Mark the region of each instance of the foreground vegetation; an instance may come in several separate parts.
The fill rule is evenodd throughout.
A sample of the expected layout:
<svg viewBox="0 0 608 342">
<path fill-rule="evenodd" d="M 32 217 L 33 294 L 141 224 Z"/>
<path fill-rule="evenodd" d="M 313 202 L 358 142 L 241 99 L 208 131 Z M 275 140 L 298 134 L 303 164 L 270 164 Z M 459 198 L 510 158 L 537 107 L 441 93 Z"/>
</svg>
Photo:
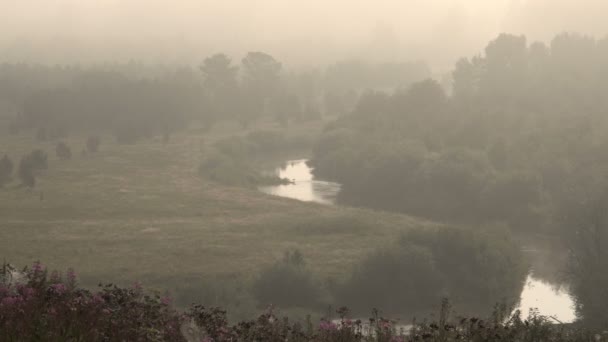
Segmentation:
<svg viewBox="0 0 608 342">
<path fill-rule="evenodd" d="M 147 292 L 138 284 L 127 288 L 114 285 L 105 285 L 95 292 L 77 287 L 74 271 L 69 270 L 64 277 L 57 272 L 50 273 L 38 262 L 31 267 L 18 272 L 5 264 L 0 273 L 0 341 L 157 341 L 254 342 L 293 341 L 328 342 L 349 341 L 373 342 L 440 341 L 590 341 L 591 334 L 569 327 L 554 325 L 548 318 L 534 314 L 524 321 L 518 312 L 511 316 L 498 307 L 489 319 L 452 317 L 449 304 L 444 301 L 438 317 L 429 321 L 414 322 L 409 326 L 400 326 L 398 322 L 382 317 L 377 310 L 367 323 L 349 318 L 348 308 L 341 308 L 336 311 L 337 320 L 328 315 L 317 323 L 309 319 L 294 322 L 270 310 L 255 319 L 230 324 L 224 309 L 194 305 L 184 312 L 179 312 L 173 308 L 169 297 Z"/>
</svg>

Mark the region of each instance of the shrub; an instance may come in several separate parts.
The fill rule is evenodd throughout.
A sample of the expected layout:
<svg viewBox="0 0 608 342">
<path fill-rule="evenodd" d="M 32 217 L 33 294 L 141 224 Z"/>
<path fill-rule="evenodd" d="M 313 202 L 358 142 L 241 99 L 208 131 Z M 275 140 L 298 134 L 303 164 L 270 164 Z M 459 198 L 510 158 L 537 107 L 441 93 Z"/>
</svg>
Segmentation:
<svg viewBox="0 0 608 342">
<path fill-rule="evenodd" d="M 432 253 L 434 265 L 442 276 L 444 295 L 448 297 L 457 305 L 466 311 L 478 313 L 490 307 L 498 301 L 504 301 L 510 305 L 517 301 L 522 290 L 528 269 L 519 246 L 514 242 L 510 233 L 506 227 L 496 226 L 490 226 L 473 229 L 454 227 L 445 227 L 432 230 L 412 230 L 402 238 L 400 244 L 405 247 L 416 246 L 426 248 Z"/>
<path fill-rule="evenodd" d="M 112 285 L 101 286 L 100 291 L 94 292 L 77 287 L 74 272 L 69 270 L 64 278 L 57 272 L 50 273 L 38 262 L 31 267 L 23 270 L 24 281 L 16 282 L 0 282 L 0 341 L 7 341 L 185 341 L 180 330 L 183 320 L 181 315 L 171 308 L 168 298 L 153 294 L 147 294 L 137 285 L 132 288 L 122 288 Z M 12 271 L 4 266 L 0 271 Z M 0 281 L 11 277 L 0 277 Z"/>
<path fill-rule="evenodd" d="M 0 186 L 4 185 L 5 184 L 10 181 L 12 174 L 14 166 L 13 163 L 10 158 L 6 155 L 4 155 L 4 156 L 0 161 Z"/>
<path fill-rule="evenodd" d="M 355 269 L 349 279 L 343 284 L 337 286 L 333 291 L 338 305 L 348 304 L 359 315 L 371 307 L 380 309 L 389 314 L 417 313 L 428 308 L 429 304 L 437 302 L 441 296 L 441 275 L 434 264 L 433 256 L 428 249 L 409 245 L 406 249 L 395 247 L 376 251 L 364 258 Z"/>
<path fill-rule="evenodd" d="M 487 227 L 484 231 L 455 227 L 413 229 L 405 234 L 397 245 L 381 248 L 364 258 L 355 268 L 351 276 L 343 283 L 336 286 L 332 290 L 339 305 L 347 304 L 359 313 L 372 307 L 376 307 L 390 314 L 401 314 L 424 313 L 431 303 L 437 302 L 441 297 L 449 297 L 463 312 L 482 313 L 498 301 L 502 301 L 511 306 L 519 299 L 528 270 L 518 246 L 512 239 L 508 231 L 502 228 Z"/>
<path fill-rule="evenodd" d="M 66 160 L 67 159 L 71 159 L 72 155 L 71 149 L 63 142 L 59 142 L 56 147 L 56 154 L 58 158 Z"/>
<path fill-rule="evenodd" d="M 253 293 L 255 298 L 263 305 L 276 305 L 283 308 L 296 307 L 311 307 L 318 303 L 320 294 L 320 288 L 315 282 L 311 273 L 306 267 L 302 254 L 298 250 L 291 252 L 286 252 L 283 259 L 277 262 L 273 265 L 262 270 L 259 276 L 253 284 Z"/>
<path fill-rule="evenodd" d="M 87 139 L 86 144 L 86 148 L 89 153 L 94 153 L 98 152 L 100 143 L 101 143 L 101 140 L 99 136 L 89 136 Z"/>
<path fill-rule="evenodd" d="M 48 169 L 48 161 L 47 155 L 44 151 L 40 150 L 36 150 L 21 158 L 19 166 L 18 175 L 23 185 L 31 188 L 35 186 L 35 173 L 40 170 Z"/>
<path fill-rule="evenodd" d="M 28 156 L 23 156 L 19 164 L 18 175 L 20 180 L 23 185 L 32 188 L 34 187 L 36 182 L 35 178 L 34 169 Z"/>
<path fill-rule="evenodd" d="M 468 341 L 527 342 L 539 341 L 560 342 L 583 342 L 601 339 L 601 335 L 594 335 L 573 325 L 553 325 L 549 318 L 534 313 L 524 321 L 518 311 L 511 315 L 499 306 L 487 320 L 476 317 L 453 317 L 448 301 L 444 300 L 437 318 L 419 323 L 415 322 L 405 331 L 397 325 L 402 323 L 382 317 L 376 309 L 368 321 L 349 319 L 349 309 L 342 307 L 335 311 L 340 319 L 332 320 L 332 311 L 316 325 L 309 316 L 306 320 L 293 323 L 286 317 L 280 317 L 270 310 L 253 319 L 231 324 L 224 309 L 193 304 L 183 315 L 172 308 L 169 298 L 153 293 L 145 292 L 139 284 L 126 288 L 110 285 L 100 285 L 100 289 L 94 292 L 77 286 L 75 273 L 69 269 L 64 276 L 57 272 L 49 272 L 39 263 L 34 263 L 32 267 L 19 272 L 7 264 L 0 268 L 0 341 L 200 341 L 211 342 L 260 341 L 276 342 L 283 341 L 306 342 L 409 342 L 417 341 L 442 342 Z"/>
</svg>

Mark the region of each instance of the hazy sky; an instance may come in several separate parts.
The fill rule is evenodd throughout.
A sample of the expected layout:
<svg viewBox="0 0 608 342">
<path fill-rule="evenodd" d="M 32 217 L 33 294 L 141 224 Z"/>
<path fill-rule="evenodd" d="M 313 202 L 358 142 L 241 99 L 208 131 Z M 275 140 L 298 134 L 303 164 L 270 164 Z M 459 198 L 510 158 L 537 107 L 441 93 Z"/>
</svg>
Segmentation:
<svg viewBox="0 0 608 342">
<path fill-rule="evenodd" d="M 563 30 L 576 31 L 602 36 L 608 33 L 608 21 L 604 19 L 608 11 L 608 0 L 0 0 L 0 60 L 22 60 L 61 63 L 78 61 L 87 62 L 136 60 L 193 63 L 214 52 L 224 51 L 239 59 L 247 50 L 264 50 L 291 65 L 321 63 L 344 58 L 357 58 L 392 61 L 414 59 L 425 59 L 438 66 L 450 64 L 457 56 L 473 54 L 480 51 L 488 41 L 502 31 L 525 33 L 534 39 L 547 39 Z"/>
</svg>

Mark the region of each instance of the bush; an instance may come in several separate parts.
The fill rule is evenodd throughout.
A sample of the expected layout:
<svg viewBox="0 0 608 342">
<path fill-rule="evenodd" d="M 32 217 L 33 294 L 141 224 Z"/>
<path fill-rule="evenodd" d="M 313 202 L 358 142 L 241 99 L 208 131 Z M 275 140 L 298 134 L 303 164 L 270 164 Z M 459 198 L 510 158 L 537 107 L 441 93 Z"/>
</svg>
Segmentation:
<svg viewBox="0 0 608 342">
<path fill-rule="evenodd" d="M 320 288 L 315 282 L 310 271 L 306 267 L 302 254 L 298 250 L 291 252 L 286 252 L 283 259 L 277 262 L 273 265 L 262 270 L 260 275 L 253 285 L 253 294 L 260 304 L 265 305 L 275 305 L 282 308 L 299 307 L 313 307 L 318 303 L 321 292 Z"/>
<path fill-rule="evenodd" d="M 65 277 L 57 272 L 49 272 L 38 262 L 19 272 L 5 263 L 0 269 L 0 341 L 178 341 L 232 342 L 236 341 L 353 342 L 402 342 L 421 341 L 438 342 L 467 341 L 528 342 L 539 341 L 562 342 L 578 342 L 599 340 L 596 335 L 572 325 L 553 325 L 549 318 L 534 314 L 526 320 L 522 320 L 519 311 L 512 315 L 499 306 L 487 320 L 476 317 L 453 317 L 449 303 L 444 299 L 437 319 L 415 323 L 405 331 L 397 325 L 405 323 L 381 317 L 376 309 L 368 321 L 350 320 L 348 309 L 343 307 L 336 310 L 339 320 L 332 320 L 332 312 L 315 325 L 310 317 L 303 321 L 293 323 L 286 317 L 280 317 L 270 310 L 251 320 L 238 322 L 233 325 L 229 322 L 226 311 L 220 308 L 194 305 L 182 314 L 176 311 L 171 305 L 171 300 L 156 293 L 146 293 L 138 283 L 128 289 L 112 285 L 100 285 L 100 289 L 94 292 L 77 286 L 75 274 L 71 269 L 67 271 Z"/>
<path fill-rule="evenodd" d="M 401 240 L 400 244 L 406 248 L 410 246 L 424 247 L 431 251 L 433 258 L 433 264 L 442 276 L 443 288 L 444 295 L 465 311 L 477 313 L 490 307 L 498 301 L 503 301 L 510 305 L 517 301 L 522 290 L 528 270 L 520 248 L 513 240 L 507 228 L 499 226 L 491 226 L 474 229 L 455 227 L 446 227 L 433 230 L 414 230 L 405 235 Z"/>
<path fill-rule="evenodd" d="M 4 155 L 4 156 L 0 161 L 0 186 L 2 186 L 10 181 L 13 171 L 14 166 L 13 163 L 10 158 L 6 155 Z"/>
<path fill-rule="evenodd" d="M 35 186 L 35 173 L 38 171 L 43 170 L 48 168 L 48 161 L 47 155 L 44 151 L 40 150 L 36 150 L 21 158 L 19 166 L 18 175 L 23 185 L 32 188 Z"/>
<path fill-rule="evenodd" d="M 378 250 L 365 257 L 354 270 L 350 278 L 333 289 L 338 305 L 349 304 L 358 314 L 371 307 L 376 307 L 390 314 L 410 314 L 423 312 L 442 297 L 450 298 L 462 311 L 479 314 L 499 301 L 503 301 L 510 306 L 518 300 L 527 274 L 527 268 L 519 248 L 511 238 L 509 232 L 501 228 L 490 228 L 474 230 L 456 227 L 412 230 L 403 236 L 399 244 Z"/>
<path fill-rule="evenodd" d="M 20 180 L 23 185 L 32 188 L 34 187 L 36 182 L 35 178 L 34 169 L 28 156 L 24 156 L 21 160 L 19 165 L 18 174 Z"/>
<path fill-rule="evenodd" d="M 412 246 L 405 248 L 396 247 L 379 250 L 365 257 L 355 269 L 346 283 L 337 286 L 333 291 L 338 305 L 348 304 L 357 314 L 362 314 L 370 308 L 377 308 L 390 315 L 415 313 L 428 309 L 430 303 L 436 303 L 441 297 L 441 275 L 434 264 L 433 256 L 428 249 Z"/>
<path fill-rule="evenodd" d="M 156 294 L 148 295 L 137 285 L 132 288 L 122 288 L 112 285 L 101 286 L 100 291 L 94 292 L 77 287 L 74 272 L 69 270 L 65 279 L 57 272 L 49 273 L 39 262 L 23 270 L 24 282 L 0 282 L 0 341 L 185 341 L 180 330 L 183 320 L 177 312 L 171 308 L 169 299 Z M 1 271 L 8 270 L 4 266 Z"/>
<path fill-rule="evenodd" d="M 86 148 L 89 153 L 94 153 L 98 152 L 100 143 L 101 143 L 101 140 L 99 136 L 89 136 L 87 139 L 86 144 Z"/>
<path fill-rule="evenodd" d="M 66 160 L 71 159 L 72 155 L 71 149 L 63 142 L 59 142 L 56 147 L 56 154 L 58 158 Z"/>
</svg>

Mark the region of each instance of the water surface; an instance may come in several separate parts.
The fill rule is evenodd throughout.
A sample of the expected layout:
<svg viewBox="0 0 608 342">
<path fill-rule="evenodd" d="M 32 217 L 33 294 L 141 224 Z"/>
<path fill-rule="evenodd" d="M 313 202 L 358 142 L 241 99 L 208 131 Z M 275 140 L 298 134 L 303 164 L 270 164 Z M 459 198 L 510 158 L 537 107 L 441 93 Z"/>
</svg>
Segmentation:
<svg viewBox="0 0 608 342">
<path fill-rule="evenodd" d="M 335 200 L 341 185 L 337 183 L 318 180 L 313 177 L 311 168 L 307 164 L 306 159 L 300 160 L 291 160 L 271 172 L 282 178 L 290 180 L 292 184 L 259 187 L 260 191 L 270 194 L 283 197 L 291 198 L 303 201 L 315 202 L 330 205 L 335 204 Z"/>
</svg>

